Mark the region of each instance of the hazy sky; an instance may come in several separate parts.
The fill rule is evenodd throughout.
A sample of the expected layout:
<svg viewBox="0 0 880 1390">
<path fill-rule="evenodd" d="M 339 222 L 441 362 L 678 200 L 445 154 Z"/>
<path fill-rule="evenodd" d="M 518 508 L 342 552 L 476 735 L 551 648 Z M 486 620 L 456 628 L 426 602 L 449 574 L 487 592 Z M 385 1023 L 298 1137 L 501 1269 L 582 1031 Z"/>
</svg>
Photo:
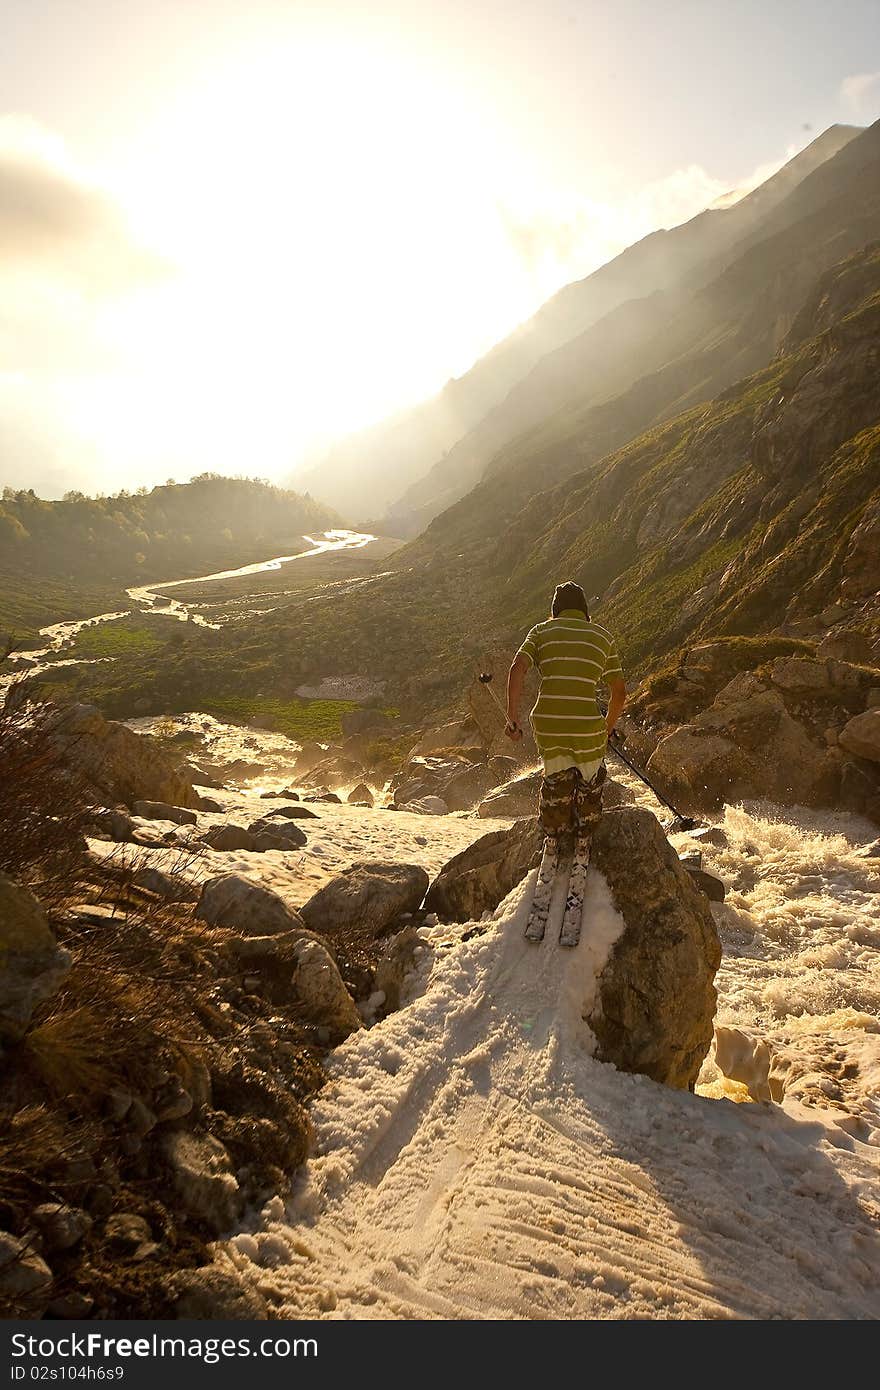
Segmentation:
<svg viewBox="0 0 880 1390">
<path fill-rule="evenodd" d="M 644 233 L 685 220 L 731 187 L 750 187 L 833 122 L 866 124 L 880 115 L 880 0 L 382 0 L 378 3 L 278 0 L 0 0 L 0 481 L 55 496 L 70 487 L 107 491 L 214 469 L 278 476 L 308 448 L 430 393 L 467 366 L 565 282 L 580 277 Z"/>
</svg>

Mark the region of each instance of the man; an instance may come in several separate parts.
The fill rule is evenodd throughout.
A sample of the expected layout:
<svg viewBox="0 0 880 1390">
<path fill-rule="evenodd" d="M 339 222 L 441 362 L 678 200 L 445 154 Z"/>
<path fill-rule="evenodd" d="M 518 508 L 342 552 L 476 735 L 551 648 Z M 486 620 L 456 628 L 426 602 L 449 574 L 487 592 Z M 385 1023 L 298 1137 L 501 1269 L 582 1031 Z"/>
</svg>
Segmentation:
<svg viewBox="0 0 880 1390">
<path fill-rule="evenodd" d="M 516 655 L 509 671 L 506 732 L 513 741 L 523 738 L 518 713 L 528 667 L 533 664 L 541 675 L 538 697 L 529 717 L 544 766 L 539 815 L 544 834 L 555 838 L 570 833 L 588 842 L 601 815 L 607 741 L 625 705 L 626 687 L 614 642 L 607 630 L 591 620 L 583 588 L 571 581 L 556 586 L 549 619 L 532 628 Z M 611 692 L 607 715 L 603 717 L 596 702 L 596 686 L 602 680 Z"/>
</svg>

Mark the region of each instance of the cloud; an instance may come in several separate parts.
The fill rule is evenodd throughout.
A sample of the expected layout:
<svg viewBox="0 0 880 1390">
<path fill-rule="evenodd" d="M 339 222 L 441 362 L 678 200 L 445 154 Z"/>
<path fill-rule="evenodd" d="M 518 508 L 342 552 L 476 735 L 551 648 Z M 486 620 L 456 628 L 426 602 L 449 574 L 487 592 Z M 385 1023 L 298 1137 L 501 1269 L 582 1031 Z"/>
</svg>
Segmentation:
<svg viewBox="0 0 880 1390">
<path fill-rule="evenodd" d="M 875 72 L 852 75 L 845 78 L 841 84 L 840 93 L 842 101 L 854 112 L 861 112 L 873 105 L 880 95 L 880 70 Z"/>
<path fill-rule="evenodd" d="M 111 295 L 152 282 L 169 271 L 160 258 L 138 244 L 113 200 L 74 167 L 59 140 L 25 116 L 0 117 L 0 275 L 5 282 L 21 274 L 54 281 L 82 295 L 95 296 Z"/>
</svg>

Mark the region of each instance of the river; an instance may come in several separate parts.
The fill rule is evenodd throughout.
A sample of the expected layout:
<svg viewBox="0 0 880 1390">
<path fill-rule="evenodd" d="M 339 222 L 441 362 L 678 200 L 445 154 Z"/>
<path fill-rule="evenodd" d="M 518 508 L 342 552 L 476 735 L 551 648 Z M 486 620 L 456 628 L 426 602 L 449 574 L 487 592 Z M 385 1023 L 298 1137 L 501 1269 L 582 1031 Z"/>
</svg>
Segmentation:
<svg viewBox="0 0 880 1390">
<path fill-rule="evenodd" d="M 375 535 L 339 529 L 324 532 L 321 538 L 302 535 L 309 548 L 294 554 L 275 557 L 236 568 L 198 576 L 165 580 L 128 588 L 126 592 L 133 608 L 108 612 L 80 620 L 59 622 L 40 628 L 40 636 L 47 640 L 45 647 L 11 655 L 9 659 L 12 672 L 0 677 L 0 692 L 25 671 L 30 675 L 37 675 L 49 666 L 89 664 L 110 658 L 74 658 L 59 660 L 56 654 L 71 645 L 79 632 L 86 628 L 121 619 L 137 611 L 149 611 L 180 621 L 190 621 L 204 627 L 219 628 L 222 624 L 212 621 L 176 597 L 166 597 L 163 591 L 179 587 L 232 580 L 282 569 L 286 564 L 336 552 L 365 549 L 379 539 Z"/>
</svg>

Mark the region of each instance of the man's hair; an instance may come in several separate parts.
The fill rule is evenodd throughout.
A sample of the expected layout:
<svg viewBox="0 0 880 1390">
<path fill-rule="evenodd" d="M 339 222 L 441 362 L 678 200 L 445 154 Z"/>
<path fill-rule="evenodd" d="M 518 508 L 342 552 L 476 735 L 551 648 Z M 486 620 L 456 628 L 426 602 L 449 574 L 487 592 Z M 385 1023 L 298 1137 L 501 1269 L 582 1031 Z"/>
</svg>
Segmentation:
<svg viewBox="0 0 880 1390">
<path fill-rule="evenodd" d="M 566 581 L 556 586 L 551 605 L 551 616 L 555 618 L 565 609 L 580 609 L 589 620 L 590 616 L 587 601 L 583 588 L 579 585 L 572 581 Z"/>
</svg>

